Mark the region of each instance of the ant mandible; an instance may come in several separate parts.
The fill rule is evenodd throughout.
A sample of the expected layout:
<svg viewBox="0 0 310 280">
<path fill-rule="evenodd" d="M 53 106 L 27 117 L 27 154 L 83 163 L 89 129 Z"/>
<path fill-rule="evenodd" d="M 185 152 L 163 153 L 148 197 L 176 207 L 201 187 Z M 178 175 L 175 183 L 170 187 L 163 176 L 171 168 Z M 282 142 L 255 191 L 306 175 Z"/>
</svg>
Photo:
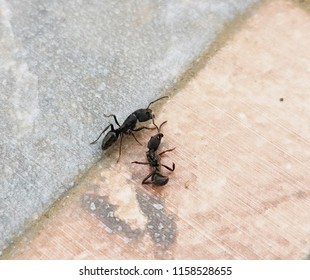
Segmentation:
<svg viewBox="0 0 310 280">
<path fill-rule="evenodd" d="M 173 162 L 172 167 L 169 167 L 165 165 L 160 162 L 161 158 L 160 156 L 167 152 L 173 151 L 176 148 L 169 149 L 162 152 L 158 154 L 156 152 L 161 142 L 163 135 L 160 131 L 162 125 L 166 123 L 168 121 L 164 121 L 158 129 L 157 125 L 154 123 L 154 119 L 153 121 L 153 125 L 154 124 L 158 131 L 158 133 L 150 138 L 150 139 L 147 146 L 149 150 L 146 153 L 146 155 L 148 162 L 143 162 L 133 161 L 132 163 L 147 165 L 148 165 L 152 168 L 152 172 L 143 179 L 142 184 L 153 184 L 157 186 L 161 186 L 165 185 L 169 181 L 168 177 L 161 174 L 161 166 L 162 166 L 171 171 L 175 171 L 175 165 Z M 149 181 L 147 179 L 151 178 Z"/>
<path fill-rule="evenodd" d="M 118 128 L 114 128 L 113 124 L 108 125 L 100 134 L 96 140 L 89 144 L 93 144 L 97 142 L 103 133 L 104 133 L 110 128 L 109 132 L 104 136 L 101 146 L 102 150 L 106 150 L 116 142 L 120 136 L 119 156 L 116 162 L 118 162 L 121 156 L 122 140 L 124 134 L 132 135 L 137 142 L 141 145 L 141 144 L 136 138 L 133 132 L 139 131 L 143 129 L 153 129 L 155 128 L 144 127 L 136 128 L 138 122 L 145 122 L 154 118 L 150 106 L 161 99 L 168 98 L 168 96 L 164 96 L 149 103 L 148 107 L 144 109 L 139 109 L 135 111 L 126 118 L 122 125 L 120 125 L 115 115 L 114 114 L 106 115 L 104 114 L 105 117 L 113 117 L 115 122 L 118 126 Z"/>
</svg>

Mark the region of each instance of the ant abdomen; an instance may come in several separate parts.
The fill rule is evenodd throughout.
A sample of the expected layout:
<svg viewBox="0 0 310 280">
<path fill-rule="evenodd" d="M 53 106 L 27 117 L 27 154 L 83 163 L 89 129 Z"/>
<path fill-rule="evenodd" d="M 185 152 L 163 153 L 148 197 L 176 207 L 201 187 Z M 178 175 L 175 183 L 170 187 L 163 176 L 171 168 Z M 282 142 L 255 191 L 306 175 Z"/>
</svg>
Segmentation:
<svg viewBox="0 0 310 280">
<path fill-rule="evenodd" d="M 118 137 L 118 135 L 113 131 L 109 131 L 104 138 L 102 142 L 101 148 L 103 149 L 101 150 L 105 150 L 107 149 L 111 146 L 117 141 Z"/>
<path fill-rule="evenodd" d="M 161 186 L 166 185 L 168 183 L 169 179 L 167 176 L 163 176 L 163 175 L 159 173 L 155 173 L 153 176 L 152 180 L 154 184 L 154 185 Z"/>
</svg>

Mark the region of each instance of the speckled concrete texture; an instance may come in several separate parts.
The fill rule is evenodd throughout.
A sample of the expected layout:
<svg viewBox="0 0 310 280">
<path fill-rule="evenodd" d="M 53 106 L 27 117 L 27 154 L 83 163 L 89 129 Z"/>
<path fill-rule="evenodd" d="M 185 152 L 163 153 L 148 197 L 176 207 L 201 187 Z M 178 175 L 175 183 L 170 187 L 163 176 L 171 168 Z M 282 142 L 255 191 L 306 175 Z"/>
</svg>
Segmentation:
<svg viewBox="0 0 310 280">
<path fill-rule="evenodd" d="M 97 0 L 89 1 L 9 0 L 0 0 L 0 99 L 1 137 L 0 154 L 1 158 L 0 223 L 0 251 L 9 244 L 13 237 L 21 233 L 29 221 L 37 219 L 60 195 L 73 186 L 76 176 L 81 176 L 101 155 L 99 147 L 88 145 L 109 121 L 103 117 L 103 113 L 115 113 L 121 120 L 134 110 L 147 104 L 161 93 L 174 85 L 178 78 L 201 53 L 207 49 L 224 25 L 242 13 L 258 0 L 212 1 L 145 1 L 135 0 L 123 1 Z"/>
<path fill-rule="evenodd" d="M 243 27 L 206 63 L 204 68 L 181 90 L 154 110 L 157 124 L 168 121 L 162 128 L 164 136 L 159 152 L 176 146 L 176 150 L 162 156 L 162 163 L 171 166 L 173 161 L 176 165 L 175 171 L 161 170 L 171 180 L 163 187 L 142 186 L 141 182 L 150 171 L 148 166 L 131 164 L 131 161 L 145 161 L 146 146 L 142 147 L 129 137 L 124 142 L 122 160 L 117 164 L 118 147 L 113 148 L 106 159 L 102 160 L 90 170 L 89 174 L 43 219 L 4 255 L 5 258 L 26 259 L 304 259 L 309 258 L 310 246 L 310 142 L 310 96 L 309 92 L 310 54 L 310 14 L 290 1 L 277 0 L 265 4 L 245 22 Z M 138 139 L 145 145 L 154 131 L 146 131 L 138 135 Z"/>
</svg>

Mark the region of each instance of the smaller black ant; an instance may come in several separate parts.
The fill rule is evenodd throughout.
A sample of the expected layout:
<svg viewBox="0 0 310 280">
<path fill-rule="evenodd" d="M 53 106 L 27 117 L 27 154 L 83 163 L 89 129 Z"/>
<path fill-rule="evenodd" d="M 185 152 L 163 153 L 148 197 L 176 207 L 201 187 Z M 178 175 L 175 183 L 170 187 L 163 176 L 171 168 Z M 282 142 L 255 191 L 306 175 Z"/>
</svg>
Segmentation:
<svg viewBox="0 0 310 280">
<path fill-rule="evenodd" d="M 109 132 L 104 136 L 101 146 L 102 150 L 106 150 L 115 143 L 120 136 L 119 156 L 117 162 L 119 161 L 121 155 L 122 139 L 124 134 L 132 135 L 137 142 L 142 145 L 136 138 L 133 132 L 139 131 L 143 129 L 153 129 L 155 128 L 144 127 L 146 126 L 136 128 L 138 122 L 145 122 L 154 118 L 154 114 L 152 114 L 152 110 L 149 107 L 154 103 L 164 98 L 168 98 L 168 96 L 164 96 L 149 103 L 148 107 L 144 109 L 139 109 L 135 111 L 126 118 L 122 125 L 120 125 L 115 115 L 114 114 L 106 115 L 104 114 L 105 117 L 113 117 L 115 122 L 119 126 L 116 130 L 113 125 L 114 124 L 109 124 L 100 134 L 96 140 L 89 144 L 93 144 L 97 142 L 103 133 L 107 131 L 110 128 Z"/>
<path fill-rule="evenodd" d="M 165 165 L 160 162 L 161 158 L 160 156 L 167 152 L 173 151 L 176 148 L 169 149 L 162 152 L 158 154 L 156 152 L 161 142 L 163 135 L 160 131 L 161 127 L 168 121 L 164 121 L 158 128 L 156 124 L 155 124 L 153 119 L 153 124 L 154 124 L 158 131 L 158 133 L 150 138 L 150 139 L 147 146 L 149 150 L 146 153 L 146 155 L 148 162 L 143 162 L 133 161 L 132 163 L 147 165 L 151 165 L 150 166 L 153 170 L 150 174 L 143 179 L 142 184 L 153 184 L 158 186 L 162 186 L 166 184 L 169 180 L 169 178 L 168 177 L 161 174 L 161 166 L 162 166 L 171 171 L 175 171 L 175 165 L 173 162 L 172 167 L 169 167 Z M 151 178 L 149 181 L 147 179 Z"/>
</svg>

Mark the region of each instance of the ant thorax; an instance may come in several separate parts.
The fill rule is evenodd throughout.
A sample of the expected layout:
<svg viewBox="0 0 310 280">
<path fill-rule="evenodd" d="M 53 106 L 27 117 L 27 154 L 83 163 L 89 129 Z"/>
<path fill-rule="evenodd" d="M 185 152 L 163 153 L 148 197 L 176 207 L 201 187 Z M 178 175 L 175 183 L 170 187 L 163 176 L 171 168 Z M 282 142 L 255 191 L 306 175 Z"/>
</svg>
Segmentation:
<svg viewBox="0 0 310 280">
<path fill-rule="evenodd" d="M 137 117 L 133 114 L 132 114 L 128 116 L 124 122 L 120 127 L 119 130 L 123 132 L 127 132 L 128 130 L 132 130 L 136 127 L 137 123 Z"/>
<path fill-rule="evenodd" d="M 151 167 L 156 167 L 156 168 L 160 166 L 160 159 L 159 155 L 154 152 L 156 151 L 150 150 L 146 152 L 146 155 L 149 163 Z"/>
</svg>

